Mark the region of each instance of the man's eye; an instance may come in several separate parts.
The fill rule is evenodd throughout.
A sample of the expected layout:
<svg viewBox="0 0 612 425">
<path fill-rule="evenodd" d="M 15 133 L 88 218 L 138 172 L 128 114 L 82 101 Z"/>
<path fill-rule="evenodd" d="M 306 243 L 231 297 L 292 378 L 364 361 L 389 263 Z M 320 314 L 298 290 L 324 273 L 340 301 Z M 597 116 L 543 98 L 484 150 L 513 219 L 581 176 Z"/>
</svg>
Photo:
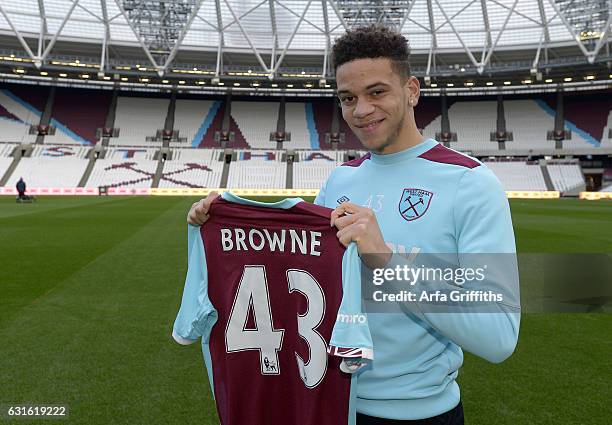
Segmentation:
<svg viewBox="0 0 612 425">
<path fill-rule="evenodd" d="M 345 96 L 340 98 L 341 103 L 345 104 L 350 103 L 354 100 L 354 97 L 352 96 Z"/>
<path fill-rule="evenodd" d="M 371 93 L 375 96 L 377 96 L 383 93 L 385 91 L 383 90 L 376 90 Z"/>
</svg>

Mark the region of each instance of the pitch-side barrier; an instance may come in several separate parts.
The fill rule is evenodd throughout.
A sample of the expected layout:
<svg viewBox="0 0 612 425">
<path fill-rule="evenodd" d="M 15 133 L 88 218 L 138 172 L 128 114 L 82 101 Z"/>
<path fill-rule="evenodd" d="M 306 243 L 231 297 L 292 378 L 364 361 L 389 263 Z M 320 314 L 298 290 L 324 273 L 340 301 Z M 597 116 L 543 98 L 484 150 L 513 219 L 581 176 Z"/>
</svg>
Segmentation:
<svg viewBox="0 0 612 425">
<path fill-rule="evenodd" d="M 96 188 L 69 188 L 44 187 L 40 188 L 28 188 L 27 194 L 34 196 L 96 196 L 100 195 L 119 196 L 205 196 L 211 191 L 216 191 L 220 193 L 230 190 L 238 196 L 256 196 L 303 197 L 315 197 L 318 193 L 319 189 L 241 189 L 213 188 Z M 506 191 L 506 196 L 510 199 L 555 199 L 560 198 L 560 192 L 556 191 Z M 579 199 L 591 200 L 612 199 L 612 192 L 580 192 Z M 0 195 L 18 195 L 15 187 L 0 187 Z"/>
</svg>

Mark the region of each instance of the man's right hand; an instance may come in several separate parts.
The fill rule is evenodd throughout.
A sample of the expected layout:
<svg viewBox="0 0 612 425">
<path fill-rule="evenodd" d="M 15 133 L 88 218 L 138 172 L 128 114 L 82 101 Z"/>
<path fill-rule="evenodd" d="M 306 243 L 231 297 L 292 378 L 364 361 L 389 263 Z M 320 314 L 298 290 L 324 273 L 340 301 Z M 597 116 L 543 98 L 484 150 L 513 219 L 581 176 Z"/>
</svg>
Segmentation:
<svg viewBox="0 0 612 425">
<path fill-rule="evenodd" d="M 192 206 L 188 214 L 187 219 L 188 224 L 195 226 L 201 226 L 208 220 L 209 216 L 208 212 L 211 204 L 219 195 L 216 191 L 211 191 L 206 198 L 200 200 L 192 204 Z"/>
</svg>

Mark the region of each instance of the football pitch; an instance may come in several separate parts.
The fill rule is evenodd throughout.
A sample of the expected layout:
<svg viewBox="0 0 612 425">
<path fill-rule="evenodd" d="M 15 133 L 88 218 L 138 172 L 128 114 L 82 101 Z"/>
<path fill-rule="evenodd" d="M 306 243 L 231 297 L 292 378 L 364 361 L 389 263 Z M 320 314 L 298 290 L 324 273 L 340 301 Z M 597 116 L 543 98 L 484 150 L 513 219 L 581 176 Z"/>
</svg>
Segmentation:
<svg viewBox="0 0 612 425">
<path fill-rule="evenodd" d="M 68 405 L 67 419 L 10 421 L 2 411 L 0 423 L 149 424 L 218 424 L 199 344 L 186 347 L 176 344 L 169 335 L 178 309 L 186 270 L 186 212 L 194 199 L 175 197 L 46 197 L 33 204 L 17 205 L 12 197 L 0 197 L 0 406 L 3 410 L 12 405 Z M 523 314 L 517 351 L 505 362 L 496 366 L 467 353 L 459 377 L 467 424 L 611 424 L 612 412 L 612 314 L 557 314 Z M 518 252 L 597 253 L 612 252 L 612 202 L 594 202 L 574 200 L 511 200 Z"/>
</svg>

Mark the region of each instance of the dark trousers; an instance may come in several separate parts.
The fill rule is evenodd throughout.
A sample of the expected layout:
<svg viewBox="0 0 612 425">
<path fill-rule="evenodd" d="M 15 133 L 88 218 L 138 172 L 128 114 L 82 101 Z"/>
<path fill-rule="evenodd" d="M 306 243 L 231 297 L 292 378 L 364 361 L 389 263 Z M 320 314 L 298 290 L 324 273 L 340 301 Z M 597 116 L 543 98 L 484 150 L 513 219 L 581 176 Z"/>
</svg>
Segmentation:
<svg viewBox="0 0 612 425">
<path fill-rule="evenodd" d="M 397 420 L 377 418 L 357 413 L 357 425 L 464 425 L 464 415 L 461 401 L 456 407 L 447 412 L 431 418 L 416 420 Z"/>
</svg>

